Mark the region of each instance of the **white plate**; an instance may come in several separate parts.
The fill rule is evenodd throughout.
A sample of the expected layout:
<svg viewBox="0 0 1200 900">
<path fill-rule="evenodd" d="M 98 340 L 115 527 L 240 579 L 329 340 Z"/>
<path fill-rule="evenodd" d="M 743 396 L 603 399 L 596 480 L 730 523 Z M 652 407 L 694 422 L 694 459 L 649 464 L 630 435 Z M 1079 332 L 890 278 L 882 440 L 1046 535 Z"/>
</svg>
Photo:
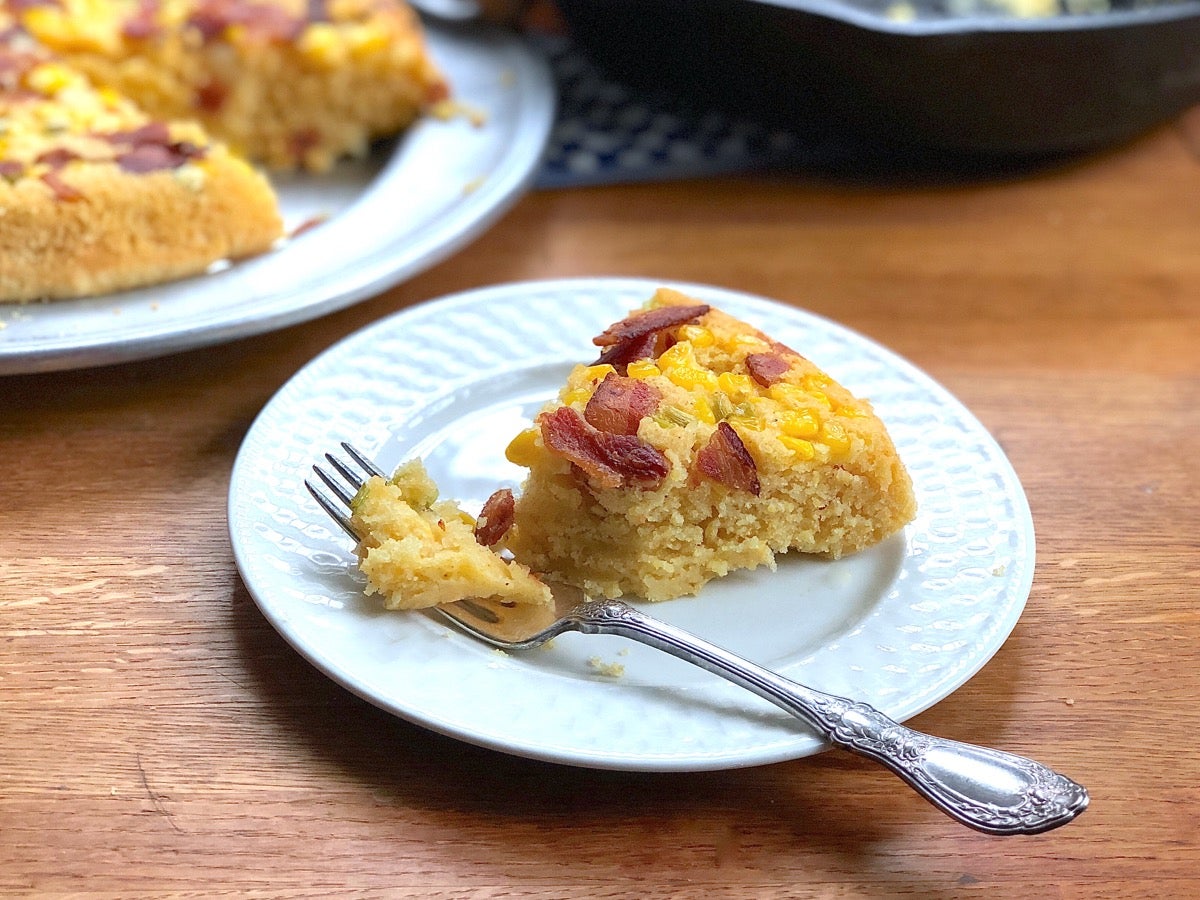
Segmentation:
<svg viewBox="0 0 1200 900">
<path fill-rule="evenodd" d="M 766 763 L 815 753 L 823 746 L 808 729 L 752 694 L 653 650 L 616 637 L 565 635 L 548 648 L 505 656 L 459 634 L 428 614 L 387 612 L 364 594 L 349 542 L 306 493 L 302 482 L 323 453 L 350 439 L 387 469 L 416 454 L 422 457 L 445 494 L 476 508 L 500 484 L 516 485 L 523 471 L 504 460 L 504 446 L 564 380 L 572 362 L 595 354 L 590 338 L 650 296 L 658 282 L 603 279 L 536 282 L 479 289 L 406 310 L 348 337 L 307 365 L 268 403 L 245 438 L 231 477 L 229 516 L 232 542 L 243 579 L 265 616 L 300 653 L 337 682 L 388 711 L 447 735 L 519 755 L 591 767 L 645 770 L 701 770 Z M 837 563 L 793 555 L 780 560 L 779 570 L 738 574 L 707 586 L 698 597 L 650 605 L 650 612 L 813 687 L 861 699 L 902 721 L 948 695 L 985 664 L 1015 626 L 1031 585 L 1035 548 L 1030 514 L 1022 488 L 999 446 L 963 406 L 920 371 L 876 344 L 828 320 L 759 298 L 699 285 L 673 285 L 752 323 L 809 356 L 844 384 L 875 403 L 913 477 L 921 510 L 901 536 Z M 625 667 L 621 678 L 601 673 L 610 663 Z"/>
<path fill-rule="evenodd" d="M 451 83 L 455 98 L 486 116 L 482 126 L 462 118 L 422 121 L 393 145 L 380 149 L 364 162 L 344 164 L 328 175 L 275 179 L 288 232 L 317 215 L 329 215 L 329 220 L 269 253 L 199 277 L 101 297 L 23 305 L 0 303 L 0 374 L 68 369 L 143 358 L 252 335 L 314 318 L 349 305 L 426 269 L 479 235 L 517 199 L 536 173 L 554 117 L 555 91 L 548 66 L 512 34 L 479 26 L 447 27 L 427 25 L 430 50 Z"/>
</svg>

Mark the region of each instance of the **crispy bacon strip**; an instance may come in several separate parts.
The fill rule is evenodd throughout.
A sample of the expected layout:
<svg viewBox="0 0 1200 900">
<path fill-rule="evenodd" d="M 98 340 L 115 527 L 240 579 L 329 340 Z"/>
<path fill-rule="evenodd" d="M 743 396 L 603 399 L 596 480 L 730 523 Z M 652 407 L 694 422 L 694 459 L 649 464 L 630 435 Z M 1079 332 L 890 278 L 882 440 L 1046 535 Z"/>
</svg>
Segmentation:
<svg viewBox="0 0 1200 900">
<path fill-rule="evenodd" d="M 194 96 L 193 104 L 195 108 L 203 112 L 216 113 L 223 107 L 230 93 L 230 87 L 218 79 L 214 78 L 197 87 Z"/>
<path fill-rule="evenodd" d="M 778 353 L 774 352 L 750 353 L 745 359 L 745 363 L 752 378 L 763 387 L 767 387 L 779 381 L 790 368 L 790 363 Z"/>
<path fill-rule="evenodd" d="M 657 357 L 664 348 L 661 344 L 667 330 L 699 318 L 709 311 L 710 307 L 706 305 L 662 307 L 634 314 L 614 324 L 593 339 L 593 344 L 605 348 L 595 364 L 608 363 L 623 374 L 628 364 L 640 359 Z"/>
<path fill-rule="evenodd" d="M 149 39 L 159 35 L 163 29 L 157 20 L 161 0 L 140 0 L 136 11 L 123 24 L 121 30 L 122 35 L 127 38 L 137 40 Z"/>
<path fill-rule="evenodd" d="M 78 190 L 65 182 L 52 170 L 41 175 L 40 179 L 51 188 L 58 200 L 66 202 L 71 202 L 83 199 L 83 194 Z"/>
<path fill-rule="evenodd" d="M 584 410 L 584 419 L 597 430 L 620 435 L 635 435 L 642 419 L 656 410 L 662 398 L 661 393 L 657 388 L 647 382 L 610 373 L 603 380 L 589 399 Z"/>
<path fill-rule="evenodd" d="M 11 160 L 0 160 L 0 177 L 11 180 L 14 180 L 22 176 L 24 172 L 24 166 L 19 162 Z"/>
<path fill-rule="evenodd" d="M 81 158 L 79 154 L 69 149 L 63 147 L 59 147 L 43 152 L 36 157 L 35 162 L 44 164 L 56 171 L 64 167 L 70 162 Z"/>
<path fill-rule="evenodd" d="M 627 342 L 677 326 L 694 321 L 709 312 L 709 305 L 697 304 L 698 305 L 666 306 L 635 313 L 612 325 L 592 340 L 595 345 L 605 347 Z"/>
<path fill-rule="evenodd" d="M 734 490 L 745 490 L 758 497 L 761 490 L 755 462 L 736 432 L 727 422 L 721 421 L 705 446 L 697 453 L 696 468 L 701 474 Z"/>
<path fill-rule="evenodd" d="M 484 503 L 474 531 L 475 538 L 482 546 L 491 547 L 500 541 L 512 526 L 514 519 L 515 501 L 512 491 L 506 487 L 494 492 Z"/>
<path fill-rule="evenodd" d="M 135 146 L 146 144 L 168 145 L 170 141 L 169 129 L 166 123 L 159 121 L 154 121 L 134 129 L 114 132 L 99 135 L 114 145 L 122 145 Z"/>
<path fill-rule="evenodd" d="M 543 439 L 548 449 L 575 464 L 600 488 L 614 488 L 630 486 L 653 489 L 660 485 L 670 470 L 670 463 L 660 451 L 633 435 L 612 434 L 600 431 L 587 423 L 577 411 L 570 407 L 560 407 L 538 417 Z"/>
<path fill-rule="evenodd" d="M 169 145 L 153 144 L 148 143 L 137 145 L 130 150 L 117 156 L 115 161 L 121 169 L 130 173 L 141 174 L 161 170 L 178 168 L 191 159 L 203 156 L 203 151 L 187 142 L 177 142 Z"/>
<path fill-rule="evenodd" d="M 197 29 L 206 42 L 216 39 L 231 25 L 242 25 L 247 32 L 264 40 L 280 43 L 289 43 L 295 41 L 307 25 L 306 19 L 289 13 L 280 7 L 252 3 L 247 0 L 203 0 L 188 19 L 188 24 Z"/>
</svg>

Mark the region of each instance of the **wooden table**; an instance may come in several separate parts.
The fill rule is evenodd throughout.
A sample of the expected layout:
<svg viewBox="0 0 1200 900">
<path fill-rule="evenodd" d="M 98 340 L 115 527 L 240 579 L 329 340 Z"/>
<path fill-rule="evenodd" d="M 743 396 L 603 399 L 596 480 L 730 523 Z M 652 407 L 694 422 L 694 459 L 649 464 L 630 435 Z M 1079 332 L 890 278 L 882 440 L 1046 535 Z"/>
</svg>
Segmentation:
<svg viewBox="0 0 1200 900">
<path fill-rule="evenodd" d="M 0 538 L 0 890 L 18 895 L 93 892 L 115 897 L 199 894 L 565 897 L 824 896 L 1186 897 L 1200 888 L 1200 660 L 1200 444 L 1200 164 L 1183 123 L 1096 158 L 1036 175 L 953 186 L 856 184 L 830 179 L 764 177 L 534 193 L 459 255 L 384 295 L 319 321 L 201 351 L 99 370 L 0 378 L 3 528 Z M 967 685 L 913 721 L 927 731 L 1034 755 L 1089 786 L 1093 807 L 1075 824 L 1036 838 L 991 838 L 960 828 L 874 766 L 840 752 L 742 771 L 660 775 L 575 770 L 476 749 L 395 719 L 341 690 L 303 661 L 262 618 L 237 575 L 225 528 L 226 491 L 233 457 L 254 415 L 290 375 L 334 341 L 393 311 L 463 288 L 532 277 L 629 274 L 712 283 L 776 298 L 839 320 L 898 351 L 961 397 L 1004 446 L 1027 491 L 1038 532 L 1038 562 L 1028 608 L 1002 651 Z"/>
</svg>

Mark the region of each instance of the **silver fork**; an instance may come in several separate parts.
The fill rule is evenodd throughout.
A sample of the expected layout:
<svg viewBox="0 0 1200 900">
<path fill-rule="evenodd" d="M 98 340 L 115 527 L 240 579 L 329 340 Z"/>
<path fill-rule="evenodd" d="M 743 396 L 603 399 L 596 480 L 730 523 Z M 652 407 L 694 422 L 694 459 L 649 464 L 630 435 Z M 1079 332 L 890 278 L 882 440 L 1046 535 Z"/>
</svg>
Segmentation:
<svg viewBox="0 0 1200 900">
<path fill-rule="evenodd" d="M 618 600 L 591 600 L 575 589 L 554 585 L 554 609 L 468 599 L 434 608 L 461 630 L 504 651 L 534 648 L 565 632 L 618 635 L 657 648 L 750 690 L 808 724 L 831 744 L 883 764 L 936 807 L 958 821 L 981 832 L 998 835 L 1038 834 L 1066 824 L 1085 810 L 1090 799 L 1085 787 L 1033 760 L 1010 753 L 928 735 L 899 724 L 867 704 L 814 690 L 748 661 L 687 632 L 653 618 Z M 349 443 L 341 443 L 352 464 L 328 453 L 325 458 L 345 483 L 318 465 L 312 468 L 337 500 L 307 479 L 304 484 L 323 509 L 357 543 L 359 539 L 347 512 L 354 494 L 370 475 L 388 476 Z"/>
</svg>

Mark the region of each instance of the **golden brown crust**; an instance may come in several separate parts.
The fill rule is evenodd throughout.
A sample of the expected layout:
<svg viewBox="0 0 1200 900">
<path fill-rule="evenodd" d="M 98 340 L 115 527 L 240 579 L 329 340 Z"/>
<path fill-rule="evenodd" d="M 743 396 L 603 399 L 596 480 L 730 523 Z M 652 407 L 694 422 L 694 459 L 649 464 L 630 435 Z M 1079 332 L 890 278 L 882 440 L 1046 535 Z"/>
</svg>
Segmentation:
<svg viewBox="0 0 1200 900">
<path fill-rule="evenodd" d="M 281 225 L 268 183 L 245 164 L 218 148 L 202 161 L 174 170 L 135 174 L 123 172 L 115 165 L 78 165 L 60 177 L 81 195 L 77 200 L 63 201 L 40 179 L 24 178 L 10 185 L 0 182 L 0 298 L 17 301 L 85 296 L 155 283 L 202 272 L 215 261 L 252 255 L 267 250 L 280 234 Z"/>
</svg>

